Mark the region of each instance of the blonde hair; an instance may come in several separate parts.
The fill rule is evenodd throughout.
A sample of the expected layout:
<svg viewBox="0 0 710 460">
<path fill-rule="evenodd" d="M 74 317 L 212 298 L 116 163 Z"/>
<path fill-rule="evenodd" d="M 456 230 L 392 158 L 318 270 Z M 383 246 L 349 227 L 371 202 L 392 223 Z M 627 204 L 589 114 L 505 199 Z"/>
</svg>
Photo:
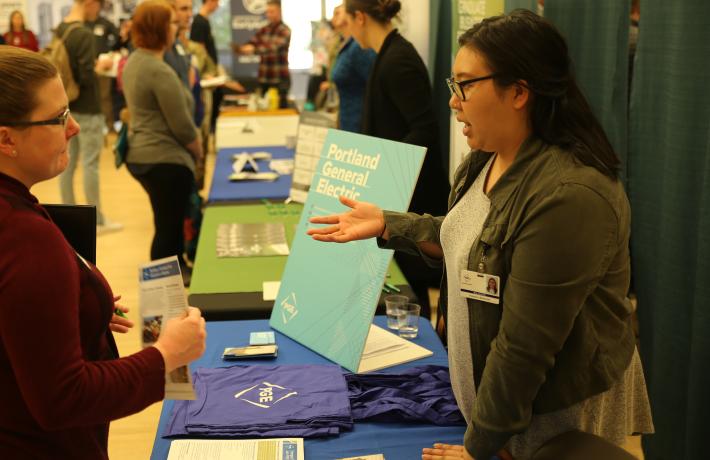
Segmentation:
<svg viewBox="0 0 710 460">
<path fill-rule="evenodd" d="M 34 95 L 39 86 L 58 76 L 58 72 L 55 66 L 40 54 L 20 48 L 6 45 L 0 45 L 0 80 L 3 88 L 0 92 L 0 126 L 4 122 L 23 121 L 33 112 L 37 105 L 37 101 Z"/>
</svg>

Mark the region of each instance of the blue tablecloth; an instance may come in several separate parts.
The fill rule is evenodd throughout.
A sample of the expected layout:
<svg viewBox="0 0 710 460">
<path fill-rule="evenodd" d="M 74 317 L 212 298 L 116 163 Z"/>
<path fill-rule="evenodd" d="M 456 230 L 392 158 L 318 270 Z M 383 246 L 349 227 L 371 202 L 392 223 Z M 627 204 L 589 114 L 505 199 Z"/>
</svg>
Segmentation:
<svg viewBox="0 0 710 460">
<path fill-rule="evenodd" d="M 305 441 L 305 455 L 307 460 L 332 460 L 336 458 L 382 453 L 387 460 L 409 460 L 421 457 L 421 448 L 431 446 L 435 442 L 462 444 L 465 427 L 441 427 L 432 425 L 369 423 L 356 423 L 353 431 L 346 432 L 335 438 L 324 438 Z M 227 365 L 221 358 L 223 348 L 231 346 L 243 346 L 248 344 L 250 332 L 269 330 L 268 321 L 264 320 L 243 321 L 207 322 L 207 350 L 202 358 L 194 363 L 191 367 L 217 367 Z M 276 343 L 279 347 L 277 360 L 252 360 L 243 362 L 256 365 L 261 364 L 325 364 L 331 362 L 276 331 Z M 406 368 L 425 364 L 448 365 L 446 352 L 430 324 L 424 319 L 420 319 L 418 338 L 414 342 L 434 352 L 433 356 L 383 370 L 382 372 L 396 372 Z M 151 457 L 152 460 L 162 460 L 167 458 L 171 440 L 160 437 L 173 406 L 173 401 L 165 401 L 163 407 Z M 386 328 L 386 317 L 375 317 L 375 324 Z"/>
<path fill-rule="evenodd" d="M 261 146 L 259 147 L 231 148 L 220 149 L 217 155 L 211 186 L 208 198 L 208 203 L 249 201 L 264 199 L 286 199 L 289 195 L 292 179 L 292 175 L 281 176 L 273 182 L 265 181 L 251 181 L 233 182 L 229 181 L 229 176 L 233 173 L 232 164 L 232 155 L 243 152 L 253 153 L 261 151 L 271 153 L 273 159 L 294 159 L 294 150 L 281 146 Z M 261 172 L 271 171 L 266 160 L 256 162 Z"/>
</svg>

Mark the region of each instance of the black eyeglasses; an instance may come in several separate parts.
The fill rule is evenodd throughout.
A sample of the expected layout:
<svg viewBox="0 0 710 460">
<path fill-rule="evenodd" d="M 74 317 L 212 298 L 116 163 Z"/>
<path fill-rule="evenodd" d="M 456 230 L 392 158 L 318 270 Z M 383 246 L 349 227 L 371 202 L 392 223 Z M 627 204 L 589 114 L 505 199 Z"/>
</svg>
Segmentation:
<svg viewBox="0 0 710 460">
<path fill-rule="evenodd" d="M 54 118 L 46 120 L 36 121 L 28 121 L 6 122 L 0 122 L 0 125 L 11 127 L 32 126 L 59 125 L 65 128 L 71 114 L 69 108 L 67 108 L 58 116 Z"/>
<path fill-rule="evenodd" d="M 467 86 L 473 83 L 497 77 L 496 73 L 485 76 L 461 81 L 456 81 L 453 77 L 445 79 L 451 94 L 457 96 L 462 102 L 466 100 L 464 89 Z"/>
</svg>

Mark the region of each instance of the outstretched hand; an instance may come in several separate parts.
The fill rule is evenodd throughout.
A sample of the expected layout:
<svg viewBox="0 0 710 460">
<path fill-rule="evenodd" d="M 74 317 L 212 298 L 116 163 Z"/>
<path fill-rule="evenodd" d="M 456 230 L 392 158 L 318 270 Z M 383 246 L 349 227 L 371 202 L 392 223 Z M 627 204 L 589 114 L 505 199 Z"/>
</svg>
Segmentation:
<svg viewBox="0 0 710 460">
<path fill-rule="evenodd" d="M 437 443 L 431 448 L 424 448 L 422 451 L 422 460 L 474 460 L 473 458 L 462 445 L 453 445 Z M 496 455 L 501 460 L 513 460 L 512 456 L 506 449 L 501 449 Z"/>
<path fill-rule="evenodd" d="M 326 227 L 308 229 L 307 234 L 319 241 L 344 243 L 350 241 L 361 240 L 381 236 L 385 228 L 384 214 L 380 208 L 373 204 L 354 200 L 341 195 L 339 198 L 341 203 L 351 209 L 343 213 L 334 215 L 313 217 L 308 221 L 317 224 L 331 224 Z"/>
<path fill-rule="evenodd" d="M 464 447 L 460 445 L 455 445 L 441 444 L 437 443 L 431 448 L 424 448 L 422 452 L 422 460 L 473 460 Z"/>
</svg>

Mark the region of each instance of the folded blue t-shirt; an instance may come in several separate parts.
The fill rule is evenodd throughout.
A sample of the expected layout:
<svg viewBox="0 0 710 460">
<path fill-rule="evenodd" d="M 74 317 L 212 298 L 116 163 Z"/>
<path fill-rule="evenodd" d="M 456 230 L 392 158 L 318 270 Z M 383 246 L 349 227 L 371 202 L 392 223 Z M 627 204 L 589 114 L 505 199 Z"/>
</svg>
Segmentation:
<svg viewBox="0 0 710 460">
<path fill-rule="evenodd" d="M 343 429 L 352 429 L 352 421 L 346 383 L 340 367 L 331 365 L 253 366 L 238 365 L 224 368 L 200 368 L 193 375 L 197 399 L 193 401 L 176 401 L 164 436 L 192 435 L 219 436 L 310 437 L 337 434 Z"/>
</svg>

